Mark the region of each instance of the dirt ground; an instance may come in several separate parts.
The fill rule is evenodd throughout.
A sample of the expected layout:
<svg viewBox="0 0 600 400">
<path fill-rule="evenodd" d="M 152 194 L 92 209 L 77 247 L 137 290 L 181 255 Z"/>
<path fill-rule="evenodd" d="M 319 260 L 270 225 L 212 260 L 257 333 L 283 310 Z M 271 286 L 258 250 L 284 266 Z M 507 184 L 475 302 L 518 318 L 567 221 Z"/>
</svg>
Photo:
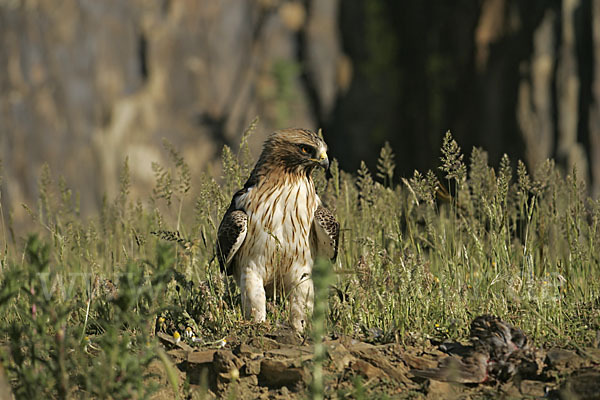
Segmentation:
<svg viewBox="0 0 600 400">
<path fill-rule="evenodd" d="M 454 383 L 416 377 L 410 370 L 432 368 L 449 355 L 439 350 L 439 344 L 427 341 L 418 346 L 395 344 L 373 344 L 346 337 L 333 337 L 326 340 L 327 356 L 323 364 L 325 376 L 325 398 L 425 398 L 432 399 L 521 398 L 600 399 L 600 348 L 581 348 L 574 350 L 551 348 L 534 350 L 528 363 L 522 362 L 516 368 L 516 372 L 508 378 L 488 377 L 481 383 Z M 162 333 L 158 334 L 178 376 L 180 397 L 205 398 L 274 399 L 299 399 L 308 397 L 313 361 L 313 346 L 289 331 L 240 339 L 232 337 L 225 342 L 194 348 L 182 340 L 177 342 L 169 335 Z M 164 364 L 158 360 L 151 366 L 163 388 L 154 398 L 161 399 L 173 398 L 173 388 L 169 386 Z"/>
</svg>

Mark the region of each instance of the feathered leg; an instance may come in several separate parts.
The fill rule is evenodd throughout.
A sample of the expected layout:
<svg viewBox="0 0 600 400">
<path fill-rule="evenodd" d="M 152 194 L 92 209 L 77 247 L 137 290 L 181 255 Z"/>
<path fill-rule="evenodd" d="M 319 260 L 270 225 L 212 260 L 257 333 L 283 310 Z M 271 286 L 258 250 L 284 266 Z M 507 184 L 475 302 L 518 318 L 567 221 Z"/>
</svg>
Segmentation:
<svg viewBox="0 0 600 400">
<path fill-rule="evenodd" d="M 296 331 L 301 332 L 305 329 L 308 321 L 307 318 L 312 313 L 314 304 L 314 289 L 312 280 L 310 276 L 310 269 L 308 269 L 294 280 L 295 284 L 287 291 L 290 292 L 290 320 L 291 324 Z"/>
<path fill-rule="evenodd" d="M 262 278 L 255 271 L 246 271 L 241 273 L 239 285 L 241 293 L 242 308 L 243 308 L 245 319 L 251 319 L 255 322 L 264 322 L 266 318 L 266 296 Z"/>
</svg>

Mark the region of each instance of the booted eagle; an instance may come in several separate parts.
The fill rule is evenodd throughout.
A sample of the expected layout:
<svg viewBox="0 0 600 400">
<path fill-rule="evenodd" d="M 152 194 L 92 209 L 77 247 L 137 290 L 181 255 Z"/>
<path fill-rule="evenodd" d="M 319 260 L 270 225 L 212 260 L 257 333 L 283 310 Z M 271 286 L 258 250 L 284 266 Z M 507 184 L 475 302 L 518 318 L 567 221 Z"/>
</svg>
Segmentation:
<svg viewBox="0 0 600 400">
<path fill-rule="evenodd" d="M 311 131 L 302 129 L 284 129 L 271 134 L 264 143 L 262 153 L 244 187 L 236 192 L 219 226 L 216 247 L 217 255 L 222 269 L 233 275 L 240 289 L 243 311 L 246 318 L 262 323 L 266 317 L 266 293 L 272 294 L 275 290 L 289 296 L 291 325 L 298 331 L 302 331 L 306 324 L 306 317 L 313 309 L 313 283 L 311 277 L 312 267 L 317 256 L 323 256 L 335 260 L 338 250 L 339 224 L 329 210 L 323 207 L 314 187 L 312 172 L 316 167 L 328 168 L 327 147 L 322 137 Z"/>
</svg>

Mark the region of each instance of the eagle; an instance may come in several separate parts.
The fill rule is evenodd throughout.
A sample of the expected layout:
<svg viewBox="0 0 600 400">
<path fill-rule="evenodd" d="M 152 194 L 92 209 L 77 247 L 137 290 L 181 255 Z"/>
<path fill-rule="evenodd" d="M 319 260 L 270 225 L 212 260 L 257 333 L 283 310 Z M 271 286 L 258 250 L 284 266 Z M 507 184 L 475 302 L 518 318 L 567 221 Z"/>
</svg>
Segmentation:
<svg viewBox="0 0 600 400">
<path fill-rule="evenodd" d="M 312 173 L 315 168 L 329 169 L 327 146 L 321 134 L 305 129 L 284 129 L 272 133 L 265 141 L 259 158 L 244 186 L 234 194 L 229 207 L 223 217 L 217 232 L 216 253 L 222 270 L 233 276 L 240 290 L 242 307 L 245 318 L 262 323 L 266 318 L 266 296 L 278 292 L 287 296 L 290 306 L 289 314 L 292 327 L 298 331 L 304 331 L 307 316 L 312 312 L 314 301 L 314 291 L 311 273 L 316 257 L 325 257 L 335 261 L 338 252 L 339 224 L 332 213 L 324 207 L 315 189 Z"/>
</svg>

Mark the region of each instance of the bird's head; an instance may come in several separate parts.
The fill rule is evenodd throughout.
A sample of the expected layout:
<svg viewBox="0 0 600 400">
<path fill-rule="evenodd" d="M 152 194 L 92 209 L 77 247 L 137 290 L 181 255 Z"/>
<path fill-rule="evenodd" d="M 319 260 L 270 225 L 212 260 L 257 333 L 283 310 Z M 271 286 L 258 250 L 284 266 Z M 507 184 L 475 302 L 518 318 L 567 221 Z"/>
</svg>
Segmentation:
<svg viewBox="0 0 600 400">
<path fill-rule="evenodd" d="M 329 165 L 329 160 L 327 154 L 327 146 L 322 136 L 309 130 L 301 129 L 284 129 L 271 134 L 265 142 L 260 159 L 265 163 L 274 166 L 282 166 L 286 171 L 296 173 L 309 173 L 316 167 L 321 167 L 328 171 Z"/>
</svg>

